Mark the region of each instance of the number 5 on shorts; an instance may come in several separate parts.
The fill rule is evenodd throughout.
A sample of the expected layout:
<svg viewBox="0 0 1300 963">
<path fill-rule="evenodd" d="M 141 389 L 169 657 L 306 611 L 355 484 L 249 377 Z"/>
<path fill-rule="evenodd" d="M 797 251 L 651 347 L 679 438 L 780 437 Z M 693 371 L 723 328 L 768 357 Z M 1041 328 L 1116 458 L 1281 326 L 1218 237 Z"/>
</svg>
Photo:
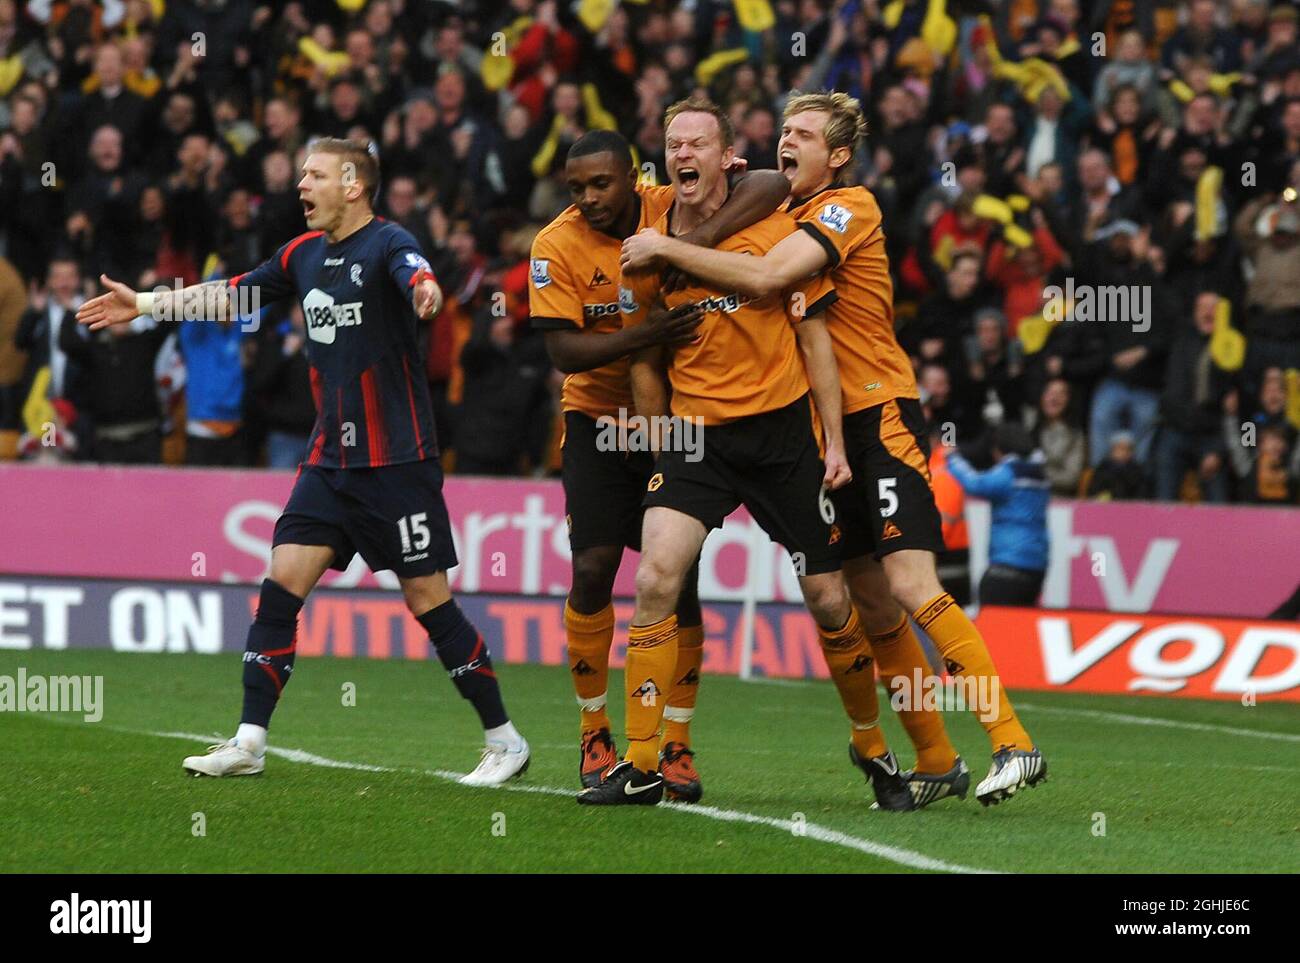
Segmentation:
<svg viewBox="0 0 1300 963">
<path fill-rule="evenodd" d="M 398 524 L 403 554 L 413 551 L 423 551 L 430 544 L 431 536 L 426 523 L 427 513 L 422 512 L 399 518 Z"/>
<path fill-rule="evenodd" d="M 897 512 L 899 505 L 899 499 L 894 489 L 897 483 L 896 477 L 878 479 L 878 496 L 881 503 L 880 513 L 882 518 L 888 518 Z"/>
</svg>

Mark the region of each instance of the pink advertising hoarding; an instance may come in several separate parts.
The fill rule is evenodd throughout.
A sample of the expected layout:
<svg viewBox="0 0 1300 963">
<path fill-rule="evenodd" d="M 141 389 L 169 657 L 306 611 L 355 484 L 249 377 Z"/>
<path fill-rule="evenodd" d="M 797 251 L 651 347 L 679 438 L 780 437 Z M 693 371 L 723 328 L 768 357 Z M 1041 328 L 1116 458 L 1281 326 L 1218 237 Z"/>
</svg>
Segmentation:
<svg viewBox="0 0 1300 963">
<path fill-rule="evenodd" d="M 0 464 L 0 574 L 253 583 L 266 571 L 274 522 L 293 484 L 292 473 L 154 468 L 54 467 Z M 1274 610 L 1300 584 L 1300 509 L 1057 501 L 1051 508 L 1052 561 L 1044 589 L 1043 604 L 1060 608 L 1258 617 Z M 449 478 L 445 491 L 461 563 L 451 576 L 458 592 L 563 596 L 569 584 L 569 553 L 562 491 L 557 481 Z M 701 597 L 710 600 L 739 600 L 751 584 L 759 601 L 797 601 L 798 587 L 785 553 L 766 539 L 742 510 L 707 541 L 701 566 Z M 391 573 L 372 576 L 358 558 L 347 572 L 327 575 L 327 585 L 397 587 Z M 971 506 L 973 560 L 978 573 L 986 533 L 986 509 Z M 630 595 L 634 565 L 625 563 L 618 585 L 619 594 Z"/>
</svg>

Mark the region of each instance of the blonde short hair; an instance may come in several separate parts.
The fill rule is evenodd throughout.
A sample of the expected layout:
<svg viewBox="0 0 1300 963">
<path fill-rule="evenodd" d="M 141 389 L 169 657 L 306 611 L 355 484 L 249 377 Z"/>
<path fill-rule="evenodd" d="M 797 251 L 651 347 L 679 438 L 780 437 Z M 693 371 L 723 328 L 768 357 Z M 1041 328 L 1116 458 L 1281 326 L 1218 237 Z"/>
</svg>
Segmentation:
<svg viewBox="0 0 1300 963">
<path fill-rule="evenodd" d="M 867 124 L 860 101 L 842 92 L 793 93 L 785 105 L 783 119 L 811 110 L 825 111 L 829 114 L 823 133 L 829 152 L 845 146 L 850 150 L 850 162 L 859 143 L 867 132 Z"/>
<path fill-rule="evenodd" d="M 372 144 L 365 141 L 328 137 L 320 137 L 309 142 L 306 148 L 308 153 L 325 153 L 340 156 L 342 164 L 352 163 L 354 173 L 364 186 L 365 190 L 364 196 L 373 201 L 379 182 L 379 163 Z"/>
</svg>

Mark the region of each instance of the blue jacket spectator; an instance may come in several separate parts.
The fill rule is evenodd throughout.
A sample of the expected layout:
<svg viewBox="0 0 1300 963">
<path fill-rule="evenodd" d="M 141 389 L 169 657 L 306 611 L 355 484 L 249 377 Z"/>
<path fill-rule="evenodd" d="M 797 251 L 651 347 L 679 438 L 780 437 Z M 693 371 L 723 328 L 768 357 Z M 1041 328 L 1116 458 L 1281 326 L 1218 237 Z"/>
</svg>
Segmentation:
<svg viewBox="0 0 1300 963">
<path fill-rule="evenodd" d="M 992 506 L 989 567 L 980 587 L 980 604 L 1035 604 L 1048 560 L 1047 510 L 1050 499 L 1050 490 L 1041 453 L 1035 451 L 1028 433 L 1018 425 L 1008 423 L 997 427 L 994 437 L 994 468 L 978 472 L 960 453 L 954 452 L 946 459 L 949 470 L 967 494 L 989 500 Z"/>
<path fill-rule="evenodd" d="M 192 465 L 231 466 L 244 464 L 243 407 L 245 380 L 241 354 L 244 335 L 241 325 L 236 321 L 225 323 L 214 321 L 182 321 L 177 325 L 180 347 L 186 363 L 187 438 L 186 443 L 186 462 Z"/>
</svg>

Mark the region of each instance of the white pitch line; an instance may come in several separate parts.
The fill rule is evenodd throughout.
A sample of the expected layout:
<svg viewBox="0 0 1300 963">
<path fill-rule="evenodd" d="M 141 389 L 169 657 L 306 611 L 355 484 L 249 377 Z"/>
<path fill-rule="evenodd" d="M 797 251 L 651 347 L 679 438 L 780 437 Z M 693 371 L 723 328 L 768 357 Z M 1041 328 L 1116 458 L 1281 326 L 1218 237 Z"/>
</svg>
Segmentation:
<svg viewBox="0 0 1300 963">
<path fill-rule="evenodd" d="M 698 815 L 724 822 L 732 822 L 766 826 L 821 842 L 854 850 L 912 868 L 940 872 L 968 874 L 985 874 L 997 871 L 949 863 L 914 851 L 861 838 L 810 822 L 801 823 L 716 807 L 668 803 L 661 807 L 671 811 Z M 373 772 L 419 772 L 456 783 L 462 774 L 446 770 L 413 770 L 336 760 L 302 750 L 267 746 L 267 753 L 290 761 L 329 768 Z M 498 788 L 508 791 L 574 797 L 577 792 L 553 787 L 522 784 L 508 784 Z M 155 737 L 211 742 L 215 736 L 194 733 L 117 730 Z"/>
<path fill-rule="evenodd" d="M 1203 732 L 1213 732 L 1230 735 L 1252 737 L 1289 742 L 1300 742 L 1300 734 L 1285 733 L 1192 722 L 1103 711 L 1037 705 L 1017 702 L 1016 708 L 1048 714 L 1067 715 L 1129 724 L 1180 729 Z"/>
<path fill-rule="evenodd" d="M 747 679 L 740 679 L 738 680 L 750 684 L 771 685 L 789 687 L 807 687 L 816 685 L 818 680 L 784 678 L 780 677 L 752 677 Z"/>
</svg>

